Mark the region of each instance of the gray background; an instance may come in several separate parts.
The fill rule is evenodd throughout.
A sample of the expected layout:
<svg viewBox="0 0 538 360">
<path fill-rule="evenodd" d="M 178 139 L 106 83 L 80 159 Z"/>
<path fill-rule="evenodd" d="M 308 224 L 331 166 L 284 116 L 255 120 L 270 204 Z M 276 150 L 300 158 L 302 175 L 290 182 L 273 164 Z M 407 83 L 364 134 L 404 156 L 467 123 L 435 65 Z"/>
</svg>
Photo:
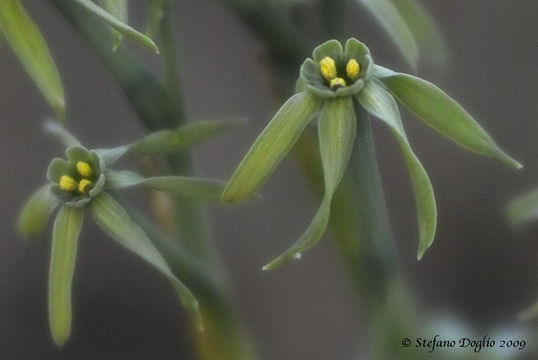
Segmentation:
<svg viewBox="0 0 538 360">
<path fill-rule="evenodd" d="M 518 172 L 460 149 L 406 113 L 404 120 L 411 142 L 430 175 L 438 200 L 439 222 L 436 242 L 419 264 L 415 259 L 417 231 L 413 200 L 403 162 L 387 130 L 375 125 L 377 151 L 398 246 L 400 269 L 417 294 L 423 313 L 449 311 L 480 329 L 515 323 L 515 314 L 537 298 L 537 224 L 514 234 L 504 222 L 502 211 L 507 200 L 538 185 L 538 163 L 536 158 L 538 70 L 538 3 L 528 0 L 493 0 L 455 1 L 431 0 L 428 5 L 446 36 L 452 61 L 443 73 L 427 68 L 419 73 L 451 93 L 475 116 L 501 146 L 525 164 L 525 171 Z M 42 132 L 42 118 L 51 112 L 5 43 L 0 45 L 0 163 L 2 168 L 0 213 L 0 358 L 9 359 L 191 359 L 188 335 L 184 335 L 186 318 L 166 283 L 152 270 L 103 236 L 88 217 L 81 239 L 74 288 L 74 323 L 72 339 L 61 352 L 53 347 L 49 338 L 46 309 L 46 283 L 50 242 L 48 234 L 28 244 L 20 242 L 13 229 L 17 211 L 29 193 L 42 183 L 51 157 L 61 154 L 61 148 Z M 327 236 L 298 263 L 264 275 L 259 267 L 293 241 L 308 224 L 316 205 L 290 156 L 263 188 L 263 199 L 238 207 L 212 207 L 208 212 L 219 249 L 240 309 L 241 315 L 264 359 L 348 359 L 366 346 L 365 330 L 361 325 L 360 306 Z M 237 115 L 248 116 L 249 125 L 195 150 L 197 174 L 226 178 L 276 109 L 261 66 L 263 46 L 221 1 L 178 1 L 176 13 L 184 93 L 189 120 Z M 107 146 L 131 141 L 144 133 L 134 114 L 103 66 L 47 1 L 22 1 L 45 34 L 61 72 L 67 94 L 69 127 L 89 146 Z M 357 5 L 346 14 L 347 32 L 368 44 L 377 63 L 410 72 L 379 26 Z M 158 59 L 144 50 L 139 51 L 151 66 L 157 67 Z M 132 11 L 134 26 L 143 24 L 139 8 Z"/>
</svg>

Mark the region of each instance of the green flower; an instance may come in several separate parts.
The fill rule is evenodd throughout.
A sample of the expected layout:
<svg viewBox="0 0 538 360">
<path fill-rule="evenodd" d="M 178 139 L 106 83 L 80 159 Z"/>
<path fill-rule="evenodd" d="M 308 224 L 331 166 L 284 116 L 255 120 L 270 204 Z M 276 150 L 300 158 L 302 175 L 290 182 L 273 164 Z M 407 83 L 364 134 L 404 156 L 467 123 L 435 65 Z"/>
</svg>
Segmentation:
<svg viewBox="0 0 538 360">
<path fill-rule="evenodd" d="M 366 46 L 355 39 L 348 39 L 344 50 L 338 41 L 331 40 L 317 47 L 313 52 L 313 58 L 304 61 L 296 88 L 297 92 L 280 109 L 254 143 L 230 179 L 223 193 L 223 199 L 228 202 L 242 202 L 253 196 L 296 142 L 307 125 L 319 114 L 318 129 L 319 144 L 325 185 L 324 197 L 314 218 L 304 233 L 288 250 L 265 266 L 265 270 L 275 268 L 291 260 L 300 258 L 301 252 L 313 246 L 323 234 L 329 221 L 332 197 L 342 178 L 353 149 L 357 121 L 364 121 L 364 116 L 371 114 L 389 126 L 399 145 L 409 171 L 416 201 L 420 237 L 418 255 L 419 260 L 433 241 L 436 227 L 437 212 L 434 195 L 429 178 L 407 139 L 395 98 L 435 130 L 467 149 L 490 157 L 517 168 L 522 168 L 520 164 L 502 151 L 480 125 L 456 102 L 436 86 L 417 77 L 400 73 L 375 65 Z"/>
<path fill-rule="evenodd" d="M 48 123 L 48 130 L 57 135 L 67 147 L 66 159 L 56 158 L 49 165 L 47 177 L 51 183 L 43 186 L 33 194 L 21 211 L 18 222 L 18 228 L 21 234 L 28 238 L 42 233 L 54 209 L 61 206 L 54 223 L 49 278 L 49 319 L 52 336 L 57 345 L 62 345 L 69 339 L 71 324 L 71 287 L 77 250 L 78 239 L 83 222 L 84 208 L 88 209 L 98 226 L 115 241 L 147 262 L 168 278 L 183 304 L 192 314 L 197 325 L 201 328 L 202 324 L 198 302 L 189 289 L 177 278 L 141 226 L 135 222 L 113 195 L 112 191 L 130 187 L 141 186 L 199 200 L 220 201 L 224 183 L 220 181 L 180 176 L 162 176 L 146 178 L 132 171 L 116 171 L 107 167 L 126 154 L 143 155 L 157 155 L 170 154 L 188 146 L 203 142 L 229 127 L 234 122 L 215 122 L 207 121 L 185 126 L 176 130 L 165 130 L 154 133 L 132 144 L 108 149 L 89 150 L 82 146 L 75 137 L 54 123 Z"/>
</svg>

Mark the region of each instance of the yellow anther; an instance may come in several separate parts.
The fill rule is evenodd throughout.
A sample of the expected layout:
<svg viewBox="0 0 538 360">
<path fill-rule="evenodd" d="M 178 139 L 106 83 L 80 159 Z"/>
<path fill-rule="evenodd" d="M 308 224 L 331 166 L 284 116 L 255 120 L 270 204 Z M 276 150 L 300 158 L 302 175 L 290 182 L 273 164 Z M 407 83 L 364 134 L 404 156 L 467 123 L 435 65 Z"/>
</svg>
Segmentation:
<svg viewBox="0 0 538 360">
<path fill-rule="evenodd" d="M 327 81 L 331 81 L 333 79 L 337 76 L 337 72 L 335 62 L 331 57 L 324 57 L 320 62 L 320 70 L 322 75 Z"/>
<path fill-rule="evenodd" d="M 334 90 L 338 89 L 339 88 L 344 87 L 347 85 L 344 79 L 339 77 L 336 77 L 330 81 L 330 88 Z"/>
<path fill-rule="evenodd" d="M 88 163 L 80 161 L 76 164 L 77 170 L 81 176 L 88 178 L 91 177 L 93 175 L 93 171 L 91 167 Z"/>
<path fill-rule="evenodd" d="M 67 175 L 62 175 L 59 182 L 60 189 L 67 191 L 74 191 L 77 187 L 77 182 L 71 177 Z"/>
<path fill-rule="evenodd" d="M 79 184 L 78 187 L 79 192 L 82 193 L 87 193 L 91 188 L 93 184 L 92 182 L 86 179 L 82 179 Z"/>
<path fill-rule="evenodd" d="M 359 78 L 360 70 L 360 66 L 358 62 L 354 59 L 350 59 L 347 64 L 346 67 L 346 71 L 347 75 L 350 79 L 354 81 Z"/>
</svg>

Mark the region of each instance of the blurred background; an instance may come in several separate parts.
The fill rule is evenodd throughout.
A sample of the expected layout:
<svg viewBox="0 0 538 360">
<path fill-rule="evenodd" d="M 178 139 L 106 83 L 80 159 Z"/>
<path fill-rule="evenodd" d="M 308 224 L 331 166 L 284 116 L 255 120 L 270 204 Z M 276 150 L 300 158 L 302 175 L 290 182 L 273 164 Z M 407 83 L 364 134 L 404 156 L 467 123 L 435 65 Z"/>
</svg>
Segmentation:
<svg viewBox="0 0 538 360">
<path fill-rule="evenodd" d="M 526 165 L 520 172 L 458 148 L 402 109 L 403 119 L 412 145 L 430 175 L 438 202 L 439 220 L 436 241 L 420 263 L 416 261 L 417 231 L 413 197 L 403 160 L 388 130 L 374 122 L 375 142 L 398 252 L 399 271 L 418 298 L 418 311 L 425 317 L 443 315 L 454 321 L 463 321 L 481 338 L 496 329 L 520 329 L 517 315 L 538 298 L 538 223 L 514 232 L 506 223 L 503 213 L 507 201 L 538 186 L 538 159 L 536 155 L 538 132 L 538 50 L 538 3 L 526 0 L 482 0 L 453 2 L 432 0 L 425 2 L 446 38 L 450 58 L 445 70 L 421 66 L 418 74 L 442 87 L 472 113 L 503 149 Z M 0 161 L 3 170 L 0 179 L 0 234 L 0 358 L 5 359 L 193 359 L 187 317 L 161 275 L 105 237 L 87 217 L 81 237 L 73 290 L 74 318 L 72 338 L 61 352 L 50 341 L 47 318 L 47 279 L 50 245 L 50 232 L 28 243 L 21 242 L 14 228 L 17 212 L 31 192 L 44 182 L 49 159 L 62 154 L 63 149 L 41 129 L 44 118 L 53 114 L 5 42 L 0 45 Z M 299 262 L 265 274 L 260 266 L 287 247 L 304 230 L 318 206 L 292 156 L 288 157 L 262 189 L 262 198 L 239 207 L 211 206 L 207 210 L 218 249 L 238 306 L 240 316 L 263 359 L 356 359 L 368 344 L 360 303 L 328 235 Z M 176 37 L 180 53 L 182 84 L 189 121 L 223 118 L 238 115 L 248 117 L 248 124 L 194 150 L 196 174 L 226 179 L 279 105 L 268 85 L 263 45 L 221 0 L 175 1 Z M 119 88 L 92 50 L 84 43 L 52 5 L 45 1 L 30 0 L 22 2 L 43 32 L 56 61 L 66 89 L 69 129 L 91 148 L 127 144 L 145 133 Z M 376 63 L 399 71 L 412 72 L 379 25 L 360 6 L 349 6 L 344 17 L 346 37 L 355 36 L 369 46 Z M 131 2 L 131 22 L 135 27 L 144 25 L 144 2 Z M 134 50 L 155 70 L 160 66 L 157 56 L 135 46 Z M 314 28 L 320 15 L 313 10 L 306 15 Z M 536 345 L 538 339 L 526 338 L 527 342 Z M 422 337 L 434 336 L 438 328 Z M 122 169 L 134 164 L 124 161 Z M 120 46 L 132 46 L 127 39 Z"/>
</svg>

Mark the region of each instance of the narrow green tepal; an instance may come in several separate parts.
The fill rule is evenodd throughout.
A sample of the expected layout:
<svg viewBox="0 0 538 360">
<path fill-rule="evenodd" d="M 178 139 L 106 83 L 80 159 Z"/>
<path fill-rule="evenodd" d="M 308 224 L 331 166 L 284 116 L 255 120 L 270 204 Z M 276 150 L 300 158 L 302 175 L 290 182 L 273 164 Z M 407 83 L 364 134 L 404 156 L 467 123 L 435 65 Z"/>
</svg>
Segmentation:
<svg viewBox="0 0 538 360">
<path fill-rule="evenodd" d="M 131 171 L 116 171 L 108 169 L 106 173 L 106 183 L 105 188 L 110 189 L 120 189 L 138 186 L 141 186 L 146 188 L 165 192 L 187 198 L 205 201 L 221 201 L 221 195 L 226 183 L 222 181 L 204 178 L 189 177 L 183 176 L 162 176 L 145 178 L 141 175 Z"/>
<path fill-rule="evenodd" d="M 376 77 L 388 88 L 391 93 L 413 113 L 441 134 L 449 138 L 461 146 L 477 153 L 491 157 L 517 169 L 522 169 L 522 165 L 504 152 L 497 145 L 481 126 L 457 102 L 436 86 L 420 78 L 411 75 L 395 72 L 376 65 Z"/>
<path fill-rule="evenodd" d="M 50 185 L 46 185 L 41 187 L 31 196 L 23 207 L 19 215 L 17 223 L 17 231 L 26 239 L 28 239 L 40 235 L 44 230 L 49 220 L 51 214 L 58 204 L 58 203 L 53 197 L 50 192 Z"/>
<path fill-rule="evenodd" d="M 103 192 L 89 203 L 88 207 L 97 225 L 107 234 L 125 248 L 137 255 L 164 275 L 170 280 L 179 297 L 182 304 L 190 311 L 196 325 L 201 329 L 203 328 L 198 302 L 190 290 L 175 276 L 162 256 L 142 229 L 128 214 L 125 210 L 112 196 L 105 192 Z"/>
<path fill-rule="evenodd" d="M 302 252 L 315 245 L 325 231 L 330 217 L 331 201 L 343 175 L 352 152 L 356 130 L 356 120 L 352 97 L 343 97 L 327 100 L 321 112 L 318 129 L 320 150 L 324 176 L 325 191 L 323 200 L 314 218 L 302 236 L 289 248 L 281 255 L 263 267 L 263 271 L 274 269 L 294 259 L 299 259 Z"/>
<path fill-rule="evenodd" d="M 389 127 L 398 141 L 408 169 L 415 197 L 419 230 L 419 246 L 417 258 L 420 260 L 426 251 L 433 242 L 436 230 L 437 218 L 437 208 L 432 186 L 429 178 L 421 163 L 413 151 L 409 143 L 401 120 L 399 111 L 396 103 L 392 96 L 375 80 L 368 83 L 363 90 L 357 97 L 360 104 L 372 115 L 386 123 Z"/>
<path fill-rule="evenodd" d="M 152 50 L 158 55 L 159 51 L 155 43 L 148 37 L 120 20 L 94 3 L 90 0 L 72 0 L 77 3 L 84 8 L 107 23 L 120 33 L 129 38 Z"/>
<path fill-rule="evenodd" d="M 83 218 L 83 210 L 80 209 L 63 206 L 58 214 L 54 225 L 51 256 L 49 278 L 49 320 L 50 328 L 53 339 L 57 346 L 63 346 L 68 339 L 71 331 L 72 312 L 71 297 L 71 289 L 76 257 L 79 234 L 82 226 Z"/>
<path fill-rule="evenodd" d="M 57 69 L 48 47 L 44 39 L 37 26 L 25 11 L 21 4 L 18 0 L 0 0 L 0 29 L 4 35 L 14 52 L 34 82 L 61 120 L 65 118 L 65 100 L 63 86 Z"/>
<path fill-rule="evenodd" d="M 284 104 L 256 140 L 235 171 L 223 192 L 223 201 L 234 203 L 245 201 L 253 197 L 266 180 L 294 145 L 306 126 L 312 119 L 321 105 L 321 100 L 310 93 L 305 91 L 294 95 Z"/>
</svg>

